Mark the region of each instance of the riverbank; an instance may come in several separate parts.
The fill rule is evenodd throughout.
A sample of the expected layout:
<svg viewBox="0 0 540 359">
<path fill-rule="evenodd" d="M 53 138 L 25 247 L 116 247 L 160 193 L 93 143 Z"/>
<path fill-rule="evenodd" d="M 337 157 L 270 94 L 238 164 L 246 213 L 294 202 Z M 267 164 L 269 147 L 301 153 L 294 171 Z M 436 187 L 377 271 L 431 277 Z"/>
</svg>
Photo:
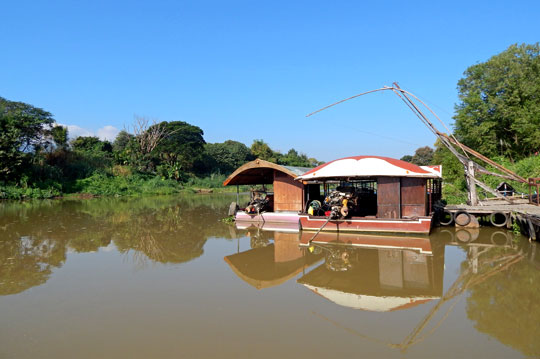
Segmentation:
<svg viewBox="0 0 540 359">
<path fill-rule="evenodd" d="M 142 196 L 179 194 L 186 193 L 217 193 L 236 192 L 236 187 L 224 187 L 222 183 L 226 176 L 218 175 L 202 178 L 191 178 L 185 182 L 181 182 L 156 176 L 152 177 L 141 175 L 119 176 L 113 176 L 99 173 L 95 173 L 90 177 L 66 183 L 47 182 L 28 185 L 23 184 L 13 185 L 0 185 L 0 200 L 50 199 L 71 197 L 76 198 L 101 197 Z"/>
</svg>

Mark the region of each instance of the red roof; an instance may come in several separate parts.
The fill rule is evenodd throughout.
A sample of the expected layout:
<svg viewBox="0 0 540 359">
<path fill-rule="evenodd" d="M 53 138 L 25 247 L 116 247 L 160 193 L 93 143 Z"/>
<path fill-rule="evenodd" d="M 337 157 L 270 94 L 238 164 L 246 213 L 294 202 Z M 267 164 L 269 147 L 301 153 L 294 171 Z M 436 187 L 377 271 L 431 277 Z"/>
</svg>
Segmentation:
<svg viewBox="0 0 540 359">
<path fill-rule="evenodd" d="M 426 177 L 431 178 L 440 177 L 440 172 L 433 170 L 429 171 L 426 167 L 423 168 L 414 164 L 404 161 L 392 158 L 379 156 L 352 156 L 331 161 L 308 171 L 296 179 L 306 180 L 320 178 L 343 177 L 380 176 L 413 177 Z"/>
</svg>

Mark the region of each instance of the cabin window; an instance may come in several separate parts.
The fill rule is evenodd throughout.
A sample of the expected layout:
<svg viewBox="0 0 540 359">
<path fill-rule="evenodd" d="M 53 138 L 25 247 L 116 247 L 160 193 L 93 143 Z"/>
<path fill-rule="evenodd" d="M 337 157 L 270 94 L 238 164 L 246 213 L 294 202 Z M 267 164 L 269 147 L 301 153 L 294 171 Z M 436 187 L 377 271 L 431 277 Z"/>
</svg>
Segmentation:
<svg viewBox="0 0 540 359">
<path fill-rule="evenodd" d="M 375 216 L 377 213 L 377 181 L 370 179 L 363 179 L 361 180 L 337 181 L 330 181 L 324 182 L 321 187 L 320 184 L 308 184 L 306 190 L 306 212 L 311 201 L 318 201 L 322 204 L 323 208 L 319 211 L 319 215 L 326 214 L 327 209 L 324 203 L 329 203 L 331 197 L 335 199 L 332 195 L 338 192 L 341 197 L 348 198 L 347 205 L 349 213 L 346 217 L 356 217 Z"/>
<path fill-rule="evenodd" d="M 427 182 L 427 193 L 428 209 L 428 213 L 432 213 L 434 210 L 434 206 L 437 202 L 441 200 L 442 196 L 442 180 L 440 179 L 428 179 Z"/>
<path fill-rule="evenodd" d="M 350 215 L 359 217 L 374 216 L 377 214 L 377 180 L 364 179 L 360 180 L 341 181 L 336 189 L 337 191 L 345 193 L 351 193 L 353 196 L 350 202 Z"/>
</svg>

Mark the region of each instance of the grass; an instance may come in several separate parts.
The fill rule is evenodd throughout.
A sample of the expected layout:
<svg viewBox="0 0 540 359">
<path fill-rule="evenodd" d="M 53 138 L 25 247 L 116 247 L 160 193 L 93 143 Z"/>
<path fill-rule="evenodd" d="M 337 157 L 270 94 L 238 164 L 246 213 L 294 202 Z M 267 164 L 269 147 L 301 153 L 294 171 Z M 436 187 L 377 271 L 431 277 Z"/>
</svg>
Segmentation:
<svg viewBox="0 0 540 359">
<path fill-rule="evenodd" d="M 0 199 L 18 200 L 35 199 L 46 199 L 58 197 L 74 197 L 83 195 L 96 196 L 130 196 L 153 195 L 169 195 L 183 193 L 195 193 L 200 189 L 210 189 L 214 192 L 236 192 L 236 186 L 224 187 L 222 182 L 226 179 L 226 175 L 213 175 L 203 178 L 191 177 L 184 183 L 169 179 L 165 179 L 159 176 L 151 176 L 124 172 L 120 173 L 116 171 L 112 173 L 95 172 L 91 176 L 62 184 L 52 181 L 30 184 L 24 183 L 5 185 L 0 185 Z M 249 191 L 249 186 L 240 186 L 240 191 Z"/>
</svg>

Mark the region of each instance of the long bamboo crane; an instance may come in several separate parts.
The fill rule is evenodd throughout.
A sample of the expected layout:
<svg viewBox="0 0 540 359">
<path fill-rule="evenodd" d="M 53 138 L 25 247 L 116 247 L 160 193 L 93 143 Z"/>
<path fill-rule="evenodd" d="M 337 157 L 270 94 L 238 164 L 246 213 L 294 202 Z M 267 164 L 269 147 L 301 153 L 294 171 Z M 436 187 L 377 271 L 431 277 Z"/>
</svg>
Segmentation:
<svg viewBox="0 0 540 359">
<path fill-rule="evenodd" d="M 334 106 L 358 97 L 368 94 L 381 91 L 391 91 L 399 97 L 405 104 L 435 136 L 437 136 L 442 144 L 446 146 L 455 157 L 461 162 L 464 167 L 468 191 L 468 205 L 478 205 L 479 202 L 476 190 L 476 185 L 493 195 L 510 203 L 512 202 L 497 191 L 491 188 L 486 184 L 476 178 L 475 173 L 479 173 L 491 175 L 518 182 L 527 183 L 527 180 L 508 169 L 464 145 L 456 139 L 454 135 L 440 132 L 421 109 L 422 106 L 430 112 L 443 126 L 450 134 L 451 132 L 433 110 L 415 95 L 407 90 L 401 89 L 395 81 L 392 86 L 385 86 L 381 88 L 368 91 L 349 97 L 324 107 L 309 114 L 305 117 L 308 117 Z M 469 155 L 499 170 L 502 174 L 491 171 L 487 169 L 471 159 Z"/>
</svg>

